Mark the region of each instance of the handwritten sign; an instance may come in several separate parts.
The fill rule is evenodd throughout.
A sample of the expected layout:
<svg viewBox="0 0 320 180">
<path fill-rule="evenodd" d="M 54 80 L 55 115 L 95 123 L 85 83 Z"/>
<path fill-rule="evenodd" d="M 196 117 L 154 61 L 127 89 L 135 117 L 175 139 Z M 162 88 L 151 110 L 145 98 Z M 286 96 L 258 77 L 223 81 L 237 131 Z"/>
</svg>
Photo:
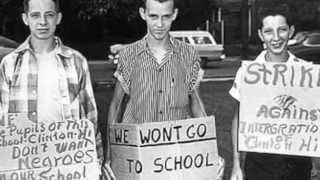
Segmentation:
<svg viewBox="0 0 320 180">
<path fill-rule="evenodd" d="M 238 133 L 239 137 L 238 146 L 239 150 L 246 151 L 308 156 L 316 156 L 320 157 L 320 101 L 318 97 L 320 97 L 320 66 L 305 63 L 301 65 L 285 63 L 270 63 L 244 62 L 242 66 L 243 73 L 242 77 L 240 97 L 240 116 Z M 290 98 L 289 104 L 289 108 L 282 108 L 288 98 Z"/>
<path fill-rule="evenodd" d="M 0 180 L 59 180 L 84 180 L 99 179 L 99 170 L 97 162 L 95 139 L 93 127 L 92 123 L 88 120 L 65 121 L 61 122 L 43 123 L 33 123 L 24 115 L 20 115 L 14 114 L 9 116 L 7 123 L 0 127 Z"/>
<path fill-rule="evenodd" d="M 203 180 L 211 178 L 214 179 L 217 175 L 218 154 L 217 150 L 215 124 L 214 117 L 208 117 L 204 118 L 183 120 L 140 124 L 114 124 L 111 128 L 111 144 L 112 168 L 118 180 L 147 180 L 151 179 L 182 180 Z"/>
</svg>

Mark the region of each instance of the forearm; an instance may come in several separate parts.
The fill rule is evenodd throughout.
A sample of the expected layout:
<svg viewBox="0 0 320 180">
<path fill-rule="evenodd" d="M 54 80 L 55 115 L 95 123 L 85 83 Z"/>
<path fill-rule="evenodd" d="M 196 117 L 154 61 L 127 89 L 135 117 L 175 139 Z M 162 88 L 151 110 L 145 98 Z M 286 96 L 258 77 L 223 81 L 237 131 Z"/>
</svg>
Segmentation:
<svg viewBox="0 0 320 180">
<path fill-rule="evenodd" d="M 109 109 L 108 115 L 108 119 L 106 131 L 107 137 L 106 136 L 107 144 L 107 148 L 106 161 L 110 161 L 111 159 L 111 151 L 110 146 L 111 148 L 110 139 L 110 125 L 111 125 L 117 122 L 117 118 L 120 110 L 120 104 L 115 102 L 112 102 Z"/>
<path fill-rule="evenodd" d="M 110 125 L 116 123 L 119 116 L 121 105 L 122 102 L 125 94 L 119 83 L 117 82 L 115 89 L 113 98 L 110 105 L 108 115 L 107 123 L 107 127 L 106 132 L 107 136 L 106 141 L 107 139 L 107 155 L 106 160 L 109 161 L 110 161 L 111 154 L 110 149 L 111 144 L 110 143 Z"/>
<path fill-rule="evenodd" d="M 192 116 L 195 117 L 203 117 L 207 116 L 203 103 L 199 95 L 197 90 L 195 90 L 190 96 L 190 101 Z"/>
<path fill-rule="evenodd" d="M 233 165 L 236 166 L 240 167 L 240 153 L 238 151 L 238 119 L 239 106 L 239 102 L 236 102 L 234 114 L 232 122 L 232 137 L 233 153 Z"/>
</svg>

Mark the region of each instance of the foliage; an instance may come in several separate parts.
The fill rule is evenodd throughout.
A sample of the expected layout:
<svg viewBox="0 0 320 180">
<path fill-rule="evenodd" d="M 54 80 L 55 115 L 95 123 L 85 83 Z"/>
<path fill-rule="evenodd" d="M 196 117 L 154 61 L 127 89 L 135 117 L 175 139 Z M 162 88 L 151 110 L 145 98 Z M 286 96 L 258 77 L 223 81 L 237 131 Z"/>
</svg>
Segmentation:
<svg viewBox="0 0 320 180">
<path fill-rule="evenodd" d="M 117 0 L 76 0 L 73 2 L 75 6 L 74 7 L 78 9 L 78 11 L 77 13 L 79 18 L 81 19 L 85 19 L 89 20 L 93 17 L 91 16 L 102 16 L 107 14 L 110 9 L 115 7 L 117 3 Z"/>
</svg>

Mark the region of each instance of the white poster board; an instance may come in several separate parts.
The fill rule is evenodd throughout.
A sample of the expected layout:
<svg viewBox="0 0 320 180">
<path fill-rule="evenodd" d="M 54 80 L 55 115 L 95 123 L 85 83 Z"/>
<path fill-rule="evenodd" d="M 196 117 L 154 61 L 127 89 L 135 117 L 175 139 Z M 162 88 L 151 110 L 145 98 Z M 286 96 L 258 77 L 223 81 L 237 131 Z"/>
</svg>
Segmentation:
<svg viewBox="0 0 320 180">
<path fill-rule="evenodd" d="M 218 157 L 214 116 L 202 118 L 174 121 L 159 122 L 155 123 L 135 124 L 112 124 L 110 133 L 111 145 L 112 168 L 116 176 L 117 180 L 181 180 L 195 180 L 216 179 L 217 173 Z"/>
<path fill-rule="evenodd" d="M 38 180 L 42 179 L 53 180 L 99 180 L 99 169 L 97 161 L 97 157 L 95 141 L 95 135 L 92 123 L 88 120 L 65 121 L 61 122 L 46 123 L 33 123 L 24 115 L 10 114 L 7 122 L 0 126 L 0 180 Z"/>
<path fill-rule="evenodd" d="M 295 155 L 310 156 L 316 156 L 320 157 L 320 110 L 320 65 L 306 64 L 272 63 L 244 62 L 242 66 L 242 76 L 240 96 L 240 113 L 238 135 L 238 147 L 240 151 L 258 152 Z M 294 97 L 294 103 L 286 109 L 281 107 L 282 98 L 288 96 Z"/>
</svg>

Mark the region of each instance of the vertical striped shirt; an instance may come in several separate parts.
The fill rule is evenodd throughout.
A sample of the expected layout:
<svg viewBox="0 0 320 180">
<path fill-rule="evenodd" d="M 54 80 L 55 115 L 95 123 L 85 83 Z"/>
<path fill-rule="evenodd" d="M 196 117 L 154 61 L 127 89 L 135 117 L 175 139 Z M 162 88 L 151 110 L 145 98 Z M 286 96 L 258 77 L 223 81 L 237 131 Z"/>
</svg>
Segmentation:
<svg viewBox="0 0 320 180">
<path fill-rule="evenodd" d="M 183 42 L 174 39 L 170 36 L 170 47 L 160 65 L 157 61 L 148 47 L 146 37 L 134 43 L 129 45 L 119 53 L 119 60 L 117 69 L 114 75 L 118 80 L 126 93 L 130 97 L 124 114 L 122 122 L 131 123 L 157 122 L 162 121 L 185 119 L 189 116 L 190 111 L 189 100 L 189 95 L 197 88 L 204 73 L 200 66 L 200 59 L 195 49 L 191 46 Z"/>
</svg>

